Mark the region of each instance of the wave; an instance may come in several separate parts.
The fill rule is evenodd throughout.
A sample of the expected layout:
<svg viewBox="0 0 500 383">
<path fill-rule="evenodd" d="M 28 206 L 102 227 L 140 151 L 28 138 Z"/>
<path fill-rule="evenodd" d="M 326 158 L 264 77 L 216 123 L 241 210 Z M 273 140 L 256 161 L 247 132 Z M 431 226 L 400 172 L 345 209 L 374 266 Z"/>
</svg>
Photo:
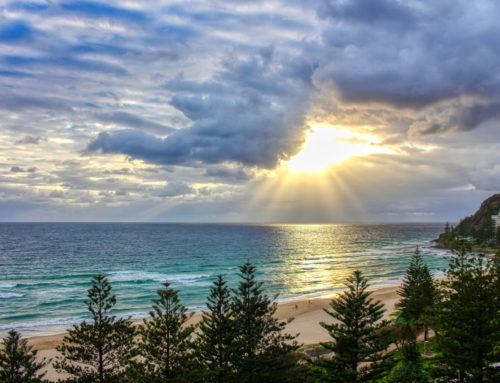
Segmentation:
<svg viewBox="0 0 500 383">
<path fill-rule="evenodd" d="M 28 329 L 42 327 L 55 326 L 59 326 L 72 325 L 80 322 L 84 320 L 83 318 L 77 317 L 71 318 L 57 318 L 39 321 L 38 322 L 18 323 L 6 325 L 0 325 L 0 331 L 7 331 L 13 329 Z"/>
<path fill-rule="evenodd" d="M 162 282 L 169 282 L 174 283 L 187 284 L 192 283 L 200 279 L 210 277 L 210 274 L 165 274 L 157 272 L 131 271 L 117 271 L 108 273 L 110 282 L 145 282 L 149 281 Z"/>
<path fill-rule="evenodd" d="M 302 292 L 291 293 L 279 295 L 276 300 L 278 303 L 305 299 L 313 299 L 318 298 L 329 297 L 336 293 L 340 292 L 347 289 L 345 286 L 336 286 L 338 287 L 323 288 L 307 290 Z"/>
<path fill-rule="evenodd" d="M 403 280 L 403 278 L 394 278 L 396 279 L 391 279 L 381 280 L 374 282 L 373 282 L 368 285 L 373 287 L 376 286 L 380 287 L 398 285 L 396 284 L 401 284 Z"/>
<path fill-rule="evenodd" d="M 0 299 L 6 299 L 17 298 L 21 298 L 25 296 L 25 294 L 15 293 L 0 293 Z"/>
<path fill-rule="evenodd" d="M 0 284 L 0 289 L 9 289 L 14 288 L 18 285 L 16 284 Z"/>
<path fill-rule="evenodd" d="M 66 288 L 61 288 L 44 291 L 36 292 L 34 295 L 41 298 L 55 299 L 62 298 L 66 299 L 67 298 L 69 294 L 76 292 L 83 294 L 86 292 L 80 288 L 76 287 L 68 287 Z"/>
</svg>

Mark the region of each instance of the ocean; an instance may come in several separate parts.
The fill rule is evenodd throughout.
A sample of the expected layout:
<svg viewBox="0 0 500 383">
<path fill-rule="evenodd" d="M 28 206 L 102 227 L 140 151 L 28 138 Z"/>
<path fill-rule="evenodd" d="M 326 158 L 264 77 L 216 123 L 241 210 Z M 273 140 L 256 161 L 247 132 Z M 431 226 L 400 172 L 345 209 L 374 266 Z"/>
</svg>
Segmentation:
<svg viewBox="0 0 500 383">
<path fill-rule="evenodd" d="M 438 273 L 447 266 L 447 252 L 431 247 L 431 242 L 443 229 L 443 224 L 249 224 L 172 224 L 134 223 L 0 223 L 0 334 L 14 328 L 25 335 L 29 335 L 61 331 L 87 318 L 84 302 L 91 277 L 101 272 L 108 277 L 118 300 L 115 313 L 136 318 L 146 316 L 157 291 L 163 281 L 171 282 L 173 287 L 179 290 L 183 303 L 191 310 L 202 309 L 211 284 L 217 275 L 223 274 L 234 288 L 238 281 L 238 266 L 249 260 L 258 267 L 258 279 L 263 281 L 266 292 L 270 295 L 279 294 L 278 300 L 321 297 L 331 295 L 342 289 L 345 278 L 356 269 L 362 270 L 374 286 L 400 282 L 416 246 L 420 246 L 425 260 L 432 270 Z"/>
</svg>

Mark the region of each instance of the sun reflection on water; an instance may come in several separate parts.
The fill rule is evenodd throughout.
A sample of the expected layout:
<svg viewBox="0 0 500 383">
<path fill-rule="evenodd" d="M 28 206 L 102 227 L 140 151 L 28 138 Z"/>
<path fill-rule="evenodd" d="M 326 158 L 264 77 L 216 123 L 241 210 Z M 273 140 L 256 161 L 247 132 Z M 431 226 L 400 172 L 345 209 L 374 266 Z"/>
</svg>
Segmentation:
<svg viewBox="0 0 500 383">
<path fill-rule="evenodd" d="M 297 225 L 286 225 L 286 230 L 280 231 L 280 241 L 283 247 L 296 250 L 283 259 L 282 272 L 276 274 L 279 280 L 275 281 L 286 288 L 286 295 L 321 292 L 342 287 L 345 279 L 352 270 L 351 262 L 345 262 L 344 256 L 346 252 L 350 253 L 348 248 L 342 245 L 349 235 L 341 224 L 332 231 L 332 225 L 310 225 L 295 224 Z M 329 248 L 335 252 L 324 252 Z"/>
<path fill-rule="evenodd" d="M 362 270 L 370 280 L 370 284 L 384 282 L 388 280 L 401 278 L 407 266 L 407 261 L 414 250 L 416 242 L 410 241 L 399 242 L 388 226 L 377 224 L 351 225 L 346 224 L 291 224 L 287 225 L 276 225 L 274 236 L 281 253 L 276 256 L 281 260 L 273 264 L 274 271 L 269 282 L 274 286 L 275 290 L 279 290 L 282 298 L 292 298 L 296 296 L 309 296 L 314 297 L 331 295 L 344 288 L 344 283 L 347 277 L 355 270 Z"/>
</svg>

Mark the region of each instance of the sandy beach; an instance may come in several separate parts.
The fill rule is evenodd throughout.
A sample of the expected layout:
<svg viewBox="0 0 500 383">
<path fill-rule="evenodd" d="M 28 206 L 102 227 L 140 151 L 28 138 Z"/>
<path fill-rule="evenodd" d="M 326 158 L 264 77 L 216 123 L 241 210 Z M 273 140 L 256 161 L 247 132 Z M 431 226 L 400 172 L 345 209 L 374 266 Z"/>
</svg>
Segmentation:
<svg viewBox="0 0 500 383">
<path fill-rule="evenodd" d="M 288 324 L 286 330 L 291 334 L 298 334 L 297 341 L 305 345 L 309 345 L 330 340 L 328 333 L 320 325 L 321 321 L 330 322 L 332 318 L 326 314 L 323 309 L 327 308 L 332 297 L 327 298 L 322 298 L 288 301 L 278 303 L 277 317 L 281 320 L 288 320 L 293 317 L 295 319 Z M 38 357 L 52 359 L 56 358 L 58 354 L 55 348 L 63 341 L 64 333 L 35 336 L 29 337 L 29 343 L 34 349 L 38 350 Z M 395 310 L 394 306 L 398 299 L 397 292 L 399 285 L 393 285 L 377 288 L 373 288 L 373 298 L 384 302 L 386 309 L 386 317 Z M 50 365 L 47 370 L 46 378 L 52 381 L 56 381 L 61 377 Z M 198 322 L 201 317 L 201 313 L 195 313 L 189 322 L 194 323 Z"/>
</svg>

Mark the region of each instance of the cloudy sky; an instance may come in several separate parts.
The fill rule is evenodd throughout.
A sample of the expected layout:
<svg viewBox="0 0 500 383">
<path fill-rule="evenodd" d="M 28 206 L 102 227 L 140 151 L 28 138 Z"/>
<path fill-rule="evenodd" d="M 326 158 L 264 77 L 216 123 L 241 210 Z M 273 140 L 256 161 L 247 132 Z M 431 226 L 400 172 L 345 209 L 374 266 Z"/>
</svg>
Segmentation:
<svg viewBox="0 0 500 383">
<path fill-rule="evenodd" d="M 454 221 L 473 212 L 485 197 L 500 191 L 500 6 L 497 1 L 428 0 L 420 1 L 374 0 L 230 0 L 80 1 L 0 1 L 0 221 L 217 221 L 246 222 Z"/>
</svg>

